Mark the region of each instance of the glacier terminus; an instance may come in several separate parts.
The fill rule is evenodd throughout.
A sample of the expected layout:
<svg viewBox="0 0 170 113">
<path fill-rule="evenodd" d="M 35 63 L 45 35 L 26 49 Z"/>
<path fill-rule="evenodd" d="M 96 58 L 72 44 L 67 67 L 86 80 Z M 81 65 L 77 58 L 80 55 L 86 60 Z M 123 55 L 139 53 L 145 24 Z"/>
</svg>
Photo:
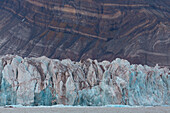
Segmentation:
<svg viewBox="0 0 170 113">
<path fill-rule="evenodd" d="M 165 67 L 163 68 L 157 65 L 154 67 L 144 66 L 135 64 L 131 64 L 126 60 L 121 59 L 117 58 L 111 62 L 107 61 L 98 62 L 97 60 L 93 60 L 89 59 L 82 61 L 78 62 L 72 61 L 68 59 L 60 60 L 54 59 L 50 59 L 46 57 L 33 58 L 23 58 L 19 56 L 13 55 L 0 56 L 0 106 L 9 105 L 39 106 L 42 105 L 47 106 L 64 104 L 62 105 L 72 105 L 91 106 L 118 105 L 141 105 L 145 106 L 156 105 L 170 105 L 170 69 Z"/>
</svg>

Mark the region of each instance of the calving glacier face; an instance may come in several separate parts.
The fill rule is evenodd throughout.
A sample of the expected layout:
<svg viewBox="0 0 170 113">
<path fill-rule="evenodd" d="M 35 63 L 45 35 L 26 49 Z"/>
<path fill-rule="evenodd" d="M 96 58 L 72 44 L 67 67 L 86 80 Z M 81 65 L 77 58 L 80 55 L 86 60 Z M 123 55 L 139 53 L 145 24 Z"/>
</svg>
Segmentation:
<svg viewBox="0 0 170 113">
<path fill-rule="evenodd" d="M 87 59 L 87 60 L 80 62 L 75 62 L 68 59 L 63 60 L 49 59 L 45 57 L 33 58 L 24 58 L 17 56 L 8 55 L 0 57 L 0 105 L 35 105 L 33 106 L 42 105 L 54 105 L 58 104 L 71 105 L 94 106 L 98 106 L 114 104 L 131 105 L 170 105 L 170 70 L 167 68 L 160 68 L 157 64 L 155 67 L 151 67 L 139 65 L 131 65 L 128 61 L 118 58 L 111 62 L 106 61 L 100 62 L 96 60 Z"/>
</svg>

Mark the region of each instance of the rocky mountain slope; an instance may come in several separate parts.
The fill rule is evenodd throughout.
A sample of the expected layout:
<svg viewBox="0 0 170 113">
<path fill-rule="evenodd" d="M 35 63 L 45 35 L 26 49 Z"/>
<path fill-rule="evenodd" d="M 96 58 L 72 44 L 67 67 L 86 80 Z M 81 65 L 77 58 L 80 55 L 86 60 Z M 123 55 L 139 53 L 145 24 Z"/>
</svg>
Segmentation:
<svg viewBox="0 0 170 113">
<path fill-rule="evenodd" d="M 170 70 L 167 68 L 161 68 L 157 65 L 153 67 L 138 65 L 132 65 L 126 60 L 121 59 L 117 59 L 111 62 L 107 61 L 99 62 L 95 60 L 88 59 L 82 62 L 75 62 L 68 59 L 63 60 L 51 59 L 46 57 L 32 58 L 24 58 L 17 56 L 8 55 L 0 57 L 0 105 L 14 105 L 18 104 L 23 105 L 54 105 L 58 104 L 71 105 L 83 105 L 81 106 L 100 105 L 120 104 L 125 105 L 170 105 Z"/>
<path fill-rule="evenodd" d="M 96 59 L 100 61 L 105 60 L 111 61 L 118 57 L 126 59 L 133 63 L 139 63 L 153 66 L 157 63 L 162 66 L 169 66 L 170 64 L 170 4 L 169 0 L 0 0 L 0 55 L 11 54 L 16 54 L 24 57 L 28 57 L 32 56 L 36 57 L 45 55 L 47 57 L 60 59 L 67 58 L 77 61 L 89 58 Z"/>
</svg>

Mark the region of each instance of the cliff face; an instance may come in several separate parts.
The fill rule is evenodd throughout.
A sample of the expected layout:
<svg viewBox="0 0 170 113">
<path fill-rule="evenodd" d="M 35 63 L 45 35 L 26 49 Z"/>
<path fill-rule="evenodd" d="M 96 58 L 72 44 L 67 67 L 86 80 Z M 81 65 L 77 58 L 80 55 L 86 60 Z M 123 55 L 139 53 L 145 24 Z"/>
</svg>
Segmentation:
<svg viewBox="0 0 170 113">
<path fill-rule="evenodd" d="M 167 68 L 160 68 L 159 66 L 151 67 L 139 65 L 131 65 L 128 61 L 121 59 L 117 59 L 111 62 L 106 61 L 100 62 L 93 60 L 89 59 L 83 62 L 74 62 L 68 59 L 66 59 L 61 61 L 56 59 L 49 59 L 45 57 L 33 58 L 24 58 L 17 56 L 8 55 L 0 57 L 0 105 L 14 105 L 18 104 L 25 105 L 54 105 L 58 104 L 71 105 L 80 105 L 87 106 L 91 105 L 95 106 L 100 105 L 116 104 L 131 105 L 170 105 L 170 70 Z"/>
<path fill-rule="evenodd" d="M 111 61 L 117 57 L 128 59 L 130 62 L 135 63 L 147 64 L 152 66 L 157 63 L 163 66 L 169 66 L 170 62 L 170 15 L 170 4 L 169 0 L 0 0 L 0 54 L 3 55 L 8 53 L 20 55 L 24 57 L 29 56 L 35 56 L 35 57 L 44 55 L 51 58 L 59 58 L 57 59 L 69 58 L 73 60 L 77 60 L 90 58 L 94 59 Z"/>
</svg>

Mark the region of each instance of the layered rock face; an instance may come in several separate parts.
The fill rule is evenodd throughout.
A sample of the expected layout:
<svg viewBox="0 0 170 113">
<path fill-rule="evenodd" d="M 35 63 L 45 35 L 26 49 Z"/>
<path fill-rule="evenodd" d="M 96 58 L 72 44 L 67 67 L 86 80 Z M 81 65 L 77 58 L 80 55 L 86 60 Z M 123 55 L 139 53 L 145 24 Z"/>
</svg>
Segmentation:
<svg viewBox="0 0 170 113">
<path fill-rule="evenodd" d="M 36 57 L 45 55 L 47 57 L 60 59 L 67 58 L 78 61 L 82 59 L 92 58 L 93 59 L 98 59 L 98 61 L 107 60 L 111 61 L 116 58 L 119 57 L 126 59 L 133 63 L 139 63 L 153 66 L 157 63 L 162 66 L 169 66 L 170 64 L 170 17 L 170 4 L 169 0 L 0 0 L 0 55 L 12 54 L 16 54 L 24 57 L 28 56 L 32 56 Z"/>
<path fill-rule="evenodd" d="M 63 60 L 51 59 L 45 57 L 33 58 L 24 58 L 17 56 L 8 55 L 0 57 L 0 105 L 14 105 L 18 104 L 25 105 L 54 105 L 58 104 L 71 105 L 81 105 L 85 106 L 96 105 L 121 104 L 126 105 L 170 105 L 170 70 L 167 68 L 160 68 L 157 64 L 155 67 L 151 67 L 133 64 L 132 65 L 126 60 L 121 59 L 117 59 L 111 62 L 107 61 L 99 62 L 97 60 L 93 60 L 89 59 L 81 62 L 75 62 L 68 59 Z"/>
</svg>

